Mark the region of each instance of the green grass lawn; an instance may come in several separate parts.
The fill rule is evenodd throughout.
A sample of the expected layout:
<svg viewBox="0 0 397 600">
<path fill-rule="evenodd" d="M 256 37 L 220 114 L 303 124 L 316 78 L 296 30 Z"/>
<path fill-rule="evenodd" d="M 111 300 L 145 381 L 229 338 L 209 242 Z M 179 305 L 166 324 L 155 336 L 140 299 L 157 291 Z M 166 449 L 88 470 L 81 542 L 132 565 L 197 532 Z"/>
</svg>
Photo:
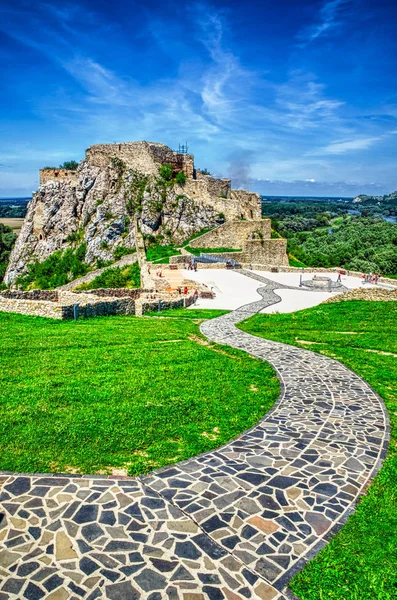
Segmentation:
<svg viewBox="0 0 397 600">
<path fill-rule="evenodd" d="M 157 246 L 152 246 L 147 249 L 146 253 L 146 257 L 148 261 L 160 264 L 169 264 L 169 260 L 170 256 L 180 255 L 180 251 L 174 246 L 167 246 L 155 245 Z"/>
<path fill-rule="evenodd" d="M 111 472 L 113 468 L 122 468 L 134 475 L 193 456 L 221 445 L 255 424 L 269 409 L 279 395 L 279 384 L 271 367 L 241 352 L 206 342 L 199 332 L 200 318 L 219 315 L 224 311 L 184 311 L 172 311 L 172 318 L 115 316 L 68 322 L 54 321 L 41 318 L 0 313 L 0 469 L 23 472 Z"/>
<path fill-rule="evenodd" d="M 200 256 L 200 254 L 208 254 L 229 253 L 242 252 L 242 250 L 240 249 L 227 248 L 227 247 L 221 248 L 223 247 L 215 248 L 198 248 L 189 246 L 185 246 L 185 249 L 192 254 L 196 256 Z"/>
<path fill-rule="evenodd" d="M 319 306 L 292 314 L 256 315 L 243 323 L 240 328 L 255 335 L 309 349 L 337 359 L 364 378 L 383 398 L 388 409 L 391 423 L 391 439 L 388 456 L 379 474 L 347 523 L 337 536 L 293 579 L 290 587 L 295 594 L 303 600 L 392 600 L 397 598 L 397 302 L 350 301 Z M 308 345 L 304 341 L 316 343 Z"/>
</svg>

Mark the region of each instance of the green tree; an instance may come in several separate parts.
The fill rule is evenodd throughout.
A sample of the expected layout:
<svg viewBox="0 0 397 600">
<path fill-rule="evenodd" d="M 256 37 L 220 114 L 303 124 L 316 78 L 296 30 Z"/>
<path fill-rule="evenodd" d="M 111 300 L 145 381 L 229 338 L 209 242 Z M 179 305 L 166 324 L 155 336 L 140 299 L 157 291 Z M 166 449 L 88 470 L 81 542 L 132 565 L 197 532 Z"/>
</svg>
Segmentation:
<svg viewBox="0 0 397 600">
<path fill-rule="evenodd" d="M 59 166 L 59 168 L 60 168 L 68 170 L 76 170 L 78 166 L 78 162 L 74 160 L 69 160 L 71 161 L 66 161 Z"/>
<path fill-rule="evenodd" d="M 15 243 L 17 236 L 13 233 L 12 229 L 5 225 L 0 222 L 0 283 L 4 276 L 7 266 L 9 260 L 9 256 Z"/>
</svg>

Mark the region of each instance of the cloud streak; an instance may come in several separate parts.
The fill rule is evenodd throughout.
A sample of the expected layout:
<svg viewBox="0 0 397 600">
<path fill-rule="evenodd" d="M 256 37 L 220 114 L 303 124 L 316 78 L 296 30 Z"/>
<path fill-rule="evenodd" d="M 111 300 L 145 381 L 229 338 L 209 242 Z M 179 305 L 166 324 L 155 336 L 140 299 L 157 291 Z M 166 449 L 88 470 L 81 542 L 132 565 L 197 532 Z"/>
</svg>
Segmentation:
<svg viewBox="0 0 397 600">
<path fill-rule="evenodd" d="M 304 28 L 297 36 L 300 46 L 303 47 L 315 41 L 319 38 L 329 34 L 331 30 L 339 27 L 343 21 L 343 10 L 350 4 L 349 0 L 328 0 L 323 3 L 320 9 L 317 22 Z"/>
</svg>

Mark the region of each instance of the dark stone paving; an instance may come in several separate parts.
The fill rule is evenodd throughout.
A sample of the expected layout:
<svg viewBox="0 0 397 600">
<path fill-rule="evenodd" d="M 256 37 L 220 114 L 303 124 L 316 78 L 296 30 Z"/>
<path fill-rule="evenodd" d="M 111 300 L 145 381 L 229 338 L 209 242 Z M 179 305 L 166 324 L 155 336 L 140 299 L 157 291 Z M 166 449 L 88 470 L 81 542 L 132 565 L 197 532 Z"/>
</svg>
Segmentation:
<svg viewBox="0 0 397 600">
<path fill-rule="evenodd" d="M 287 598 L 285 586 L 297 570 L 324 546 L 331 535 L 346 521 L 360 495 L 376 472 L 385 453 L 388 436 L 387 418 L 382 402 L 365 382 L 337 362 L 307 351 L 255 337 L 238 330 L 235 324 L 280 299 L 274 290 L 286 287 L 249 272 L 243 272 L 266 285 L 259 290 L 261 299 L 224 316 L 203 323 L 201 329 L 209 339 L 241 349 L 272 364 L 282 381 L 282 394 L 275 408 L 254 428 L 220 449 L 139 478 L 71 477 L 3 474 L 0 478 L 2 484 L 0 526 L 0 600 L 81 599 L 134 600 L 138 598 L 179 600 L 242 600 L 249 598 L 268 600 Z"/>
</svg>

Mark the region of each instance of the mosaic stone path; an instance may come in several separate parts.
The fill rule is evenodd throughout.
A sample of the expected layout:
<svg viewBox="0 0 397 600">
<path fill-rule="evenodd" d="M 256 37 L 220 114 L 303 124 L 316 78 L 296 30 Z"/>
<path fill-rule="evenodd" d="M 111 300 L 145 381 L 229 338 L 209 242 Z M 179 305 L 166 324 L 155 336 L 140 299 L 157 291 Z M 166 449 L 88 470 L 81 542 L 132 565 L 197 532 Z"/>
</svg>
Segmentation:
<svg viewBox="0 0 397 600">
<path fill-rule="evenodd" d="M 85 599 L 134 600 L 140 598 L 151 600 L 242 600 L 246 599 L 279 600 L 292 597 L 285 587 L 293 574 L 324 546 L 331 535 L 346 521 L 358 498 L 378 469 L 385 454 L 388 436 L 387 416 L 380 400 L 364 381 L 335 361 L 307 351 L 252 336 L 237 329 L 235 324 L 280 299 L 274 290 L 286 287 L 251 273 L 246 273 L 266 285 L 258 290 L 261 299 L 224 316 L 202 323 L 201 330 L 209 339 L 241 349 L 272 364 L 282 381 L 282 394 L 274 409 L 251 430 L 219 449 L 139 478 L 1 474 L 0 553 L 0 600 L 76 600 Z"/>
</svg>

